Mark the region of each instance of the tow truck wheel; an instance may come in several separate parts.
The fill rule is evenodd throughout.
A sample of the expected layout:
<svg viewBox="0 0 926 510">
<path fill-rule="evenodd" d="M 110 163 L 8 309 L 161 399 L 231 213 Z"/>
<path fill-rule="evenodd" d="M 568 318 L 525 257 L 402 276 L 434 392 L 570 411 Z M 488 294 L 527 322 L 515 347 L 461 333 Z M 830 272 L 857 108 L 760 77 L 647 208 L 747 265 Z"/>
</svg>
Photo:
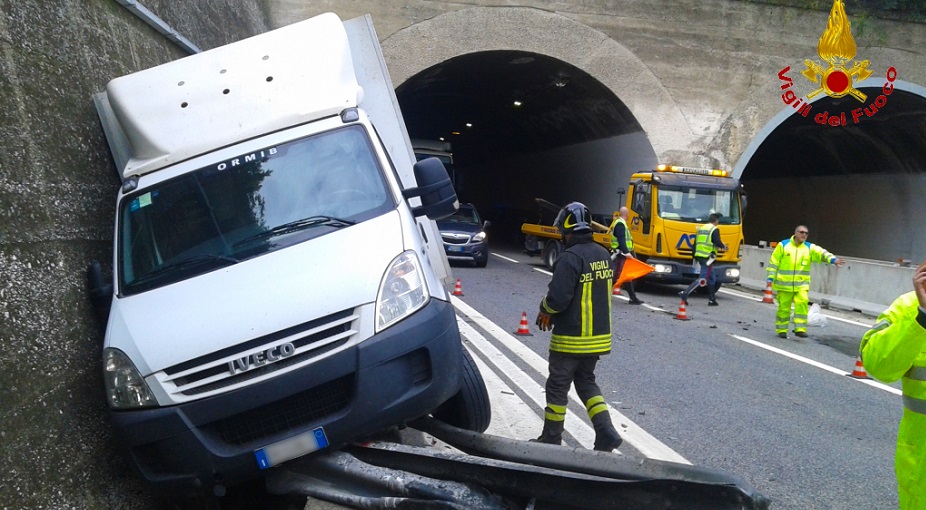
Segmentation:
<svg viewBox="0 0 926 510">
<path fill-rule="evenodd" d="M 473 359 L 464 346 L 463 351 L 463 382 L 459 392 L 432 413 L 435 418 L 453 426 L 481 433 L 487 429 L 491 420 L 491 408 L 488 393 L 483 379 Z"/>
<path fill-rule="evenodd" d="M 543 259 L 547 267 L 552 270 L 555 262 L 563 250 L 561 242 L 557 240 L 550 240 L 545 245 L 543 249 Z"/>
</svg>

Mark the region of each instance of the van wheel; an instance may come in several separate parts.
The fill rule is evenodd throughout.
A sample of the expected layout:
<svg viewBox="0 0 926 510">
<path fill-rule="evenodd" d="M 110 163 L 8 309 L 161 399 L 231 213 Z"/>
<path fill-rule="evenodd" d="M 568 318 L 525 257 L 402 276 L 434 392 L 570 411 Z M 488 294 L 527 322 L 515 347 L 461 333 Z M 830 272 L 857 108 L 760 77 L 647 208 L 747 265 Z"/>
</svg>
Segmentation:
<svg viewBox="0 0 926 510">
<path fill-rule="evenodd" d="M 432 414 L 437 419 L 456 427 L 481 433 L 487 429 L 491 420 L 491 408 L 488 393 L 483 379 L 474 361 L 464 346 L 463 349 L 463 382 L 459 391 Z"/>
<path fill-rule="evenodd" d="M 550 240 L 545 245 L 543 249 L 543 259 L 547 267 L 552 270 L 556 260 L 563 250 L 561 242 L 557 240 Z"/>
</svg>

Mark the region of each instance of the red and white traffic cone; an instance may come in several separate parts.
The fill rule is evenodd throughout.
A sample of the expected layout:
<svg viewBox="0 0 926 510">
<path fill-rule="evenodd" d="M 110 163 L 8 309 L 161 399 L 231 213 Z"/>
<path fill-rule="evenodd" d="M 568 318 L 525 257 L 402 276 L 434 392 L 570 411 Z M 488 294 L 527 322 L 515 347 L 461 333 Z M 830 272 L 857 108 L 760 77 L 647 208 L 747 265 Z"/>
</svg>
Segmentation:
<svg viewBox="0 0 926 510">
<path fill-rule="evenodd" d="M 853 371 L 850 375 L 851 377 L 859 379 L 868 379 L 870 378 L 867 373 L 859 356 L 857 356 L 856 362 Z"/>
<path fill-rule="evenodd" d="M 688 315 L 687 317 L 686 304 L 684 300 L 680 302 L 680 304 L 679 309 L 676 316 L 675 315 L 675 319 L 682 320 L 689 320 Z"/>
<path fill-rule="evenodd" d="M 452 294 L 455 296 L 463 296 L 463 294 L 461 286 L 461 282 L 460 278 L 457 278 L 454 290 Z"/>
<path fill-rule="evenodd" d="M 620 284 L 616 282 L 612 289 L 612 295 L 618 296 L 621 295 Z"/>
<path fill-rule="evenodd" d="M 519 326 L 515 334 L 522 336 L 533 336 L 529 329 L 528 325 L 528 321 L 527 317 L 526 312 L 522 312 L 522 316 L 521 317 Z"/>
<path fill-rule="evenodd" d="M 772 282 L 767 282 L 767 284 L 762 301 L 764 303 L 770 303 L 774 304 L 774 299 L 772 289 Z"/>
</svg>

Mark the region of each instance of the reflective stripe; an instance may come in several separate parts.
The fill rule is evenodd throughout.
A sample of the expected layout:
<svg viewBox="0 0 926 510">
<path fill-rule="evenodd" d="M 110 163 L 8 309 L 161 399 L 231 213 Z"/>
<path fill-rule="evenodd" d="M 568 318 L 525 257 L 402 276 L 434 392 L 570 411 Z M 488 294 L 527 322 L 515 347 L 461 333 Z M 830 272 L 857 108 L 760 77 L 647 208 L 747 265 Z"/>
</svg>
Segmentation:
<svg viewBox="0 0 926 510">
<path fill-rule="evenodd" d="M 926 367 L 920 366 L 912 366 L 904 376 L 909 379 L 919 381 L 926 381 Z"/>
<path fill-rule="evenodd" d="M 594 331 L 592 293 L 592 282 L 587 282 L 582 285 L 581 310 L 581 335 L 585 337 L 592 335 Z"/>
<path fill-rule="evenodd" d="M 557 352 L 576 354 L 589 354 L 604 353 L 610 351 L 611 347 L 611 334 L 604 334 L 591 337 L 579 337 L 557 336 L 555 335 L 551 337 L 550 350 Z"/>
<path fill-rule="evenodd" d="M 905 407 L 909 410 L 917 413 L 926 415 L 926 400 L 916 398 L 908 395 L 904 395 L 903 399 Z"/>
<path fill-rule="evenodd" d="M 779 275 L 790 276 L 810 276 L 810 270 L 781 270 L 777 272 Z"/>
<path fill-rule="evenodd" d="M 566 414 L 566 406 L 557 405 L 555 404 L 547 403 L 545 410 L 544 416 L 546 420 L 553 421 L 564 421 Z"/>
<path fill-rule="evenodd" d="M 607 406 L 604 400 L 603 396 L 598 395 L 589 399 L 586 403 L 587 412 L 589 417 L 592 418 L 599 413 L 607 410 Z"/>
</svg>

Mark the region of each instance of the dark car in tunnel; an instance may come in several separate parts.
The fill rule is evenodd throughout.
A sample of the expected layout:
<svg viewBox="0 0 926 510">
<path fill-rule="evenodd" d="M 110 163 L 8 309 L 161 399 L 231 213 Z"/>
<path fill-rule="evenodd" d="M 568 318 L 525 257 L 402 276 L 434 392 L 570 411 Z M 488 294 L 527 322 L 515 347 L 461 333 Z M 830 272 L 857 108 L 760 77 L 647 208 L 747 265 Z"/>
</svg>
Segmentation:
<svg viewBox="0 0 926 510">
<path fill-rule="evenodd" d="M 465 203 L 460 205 L 459 209 L 452 215 L 437 221 L 447 258 L 451 261 L 467 261 L 472 262 L 478 267 L 485 267 L 488 260 L 489 251 L 486 230 L 490 225 L 490 221 L 483 221 L 473 204 Z"/>
</svg>

